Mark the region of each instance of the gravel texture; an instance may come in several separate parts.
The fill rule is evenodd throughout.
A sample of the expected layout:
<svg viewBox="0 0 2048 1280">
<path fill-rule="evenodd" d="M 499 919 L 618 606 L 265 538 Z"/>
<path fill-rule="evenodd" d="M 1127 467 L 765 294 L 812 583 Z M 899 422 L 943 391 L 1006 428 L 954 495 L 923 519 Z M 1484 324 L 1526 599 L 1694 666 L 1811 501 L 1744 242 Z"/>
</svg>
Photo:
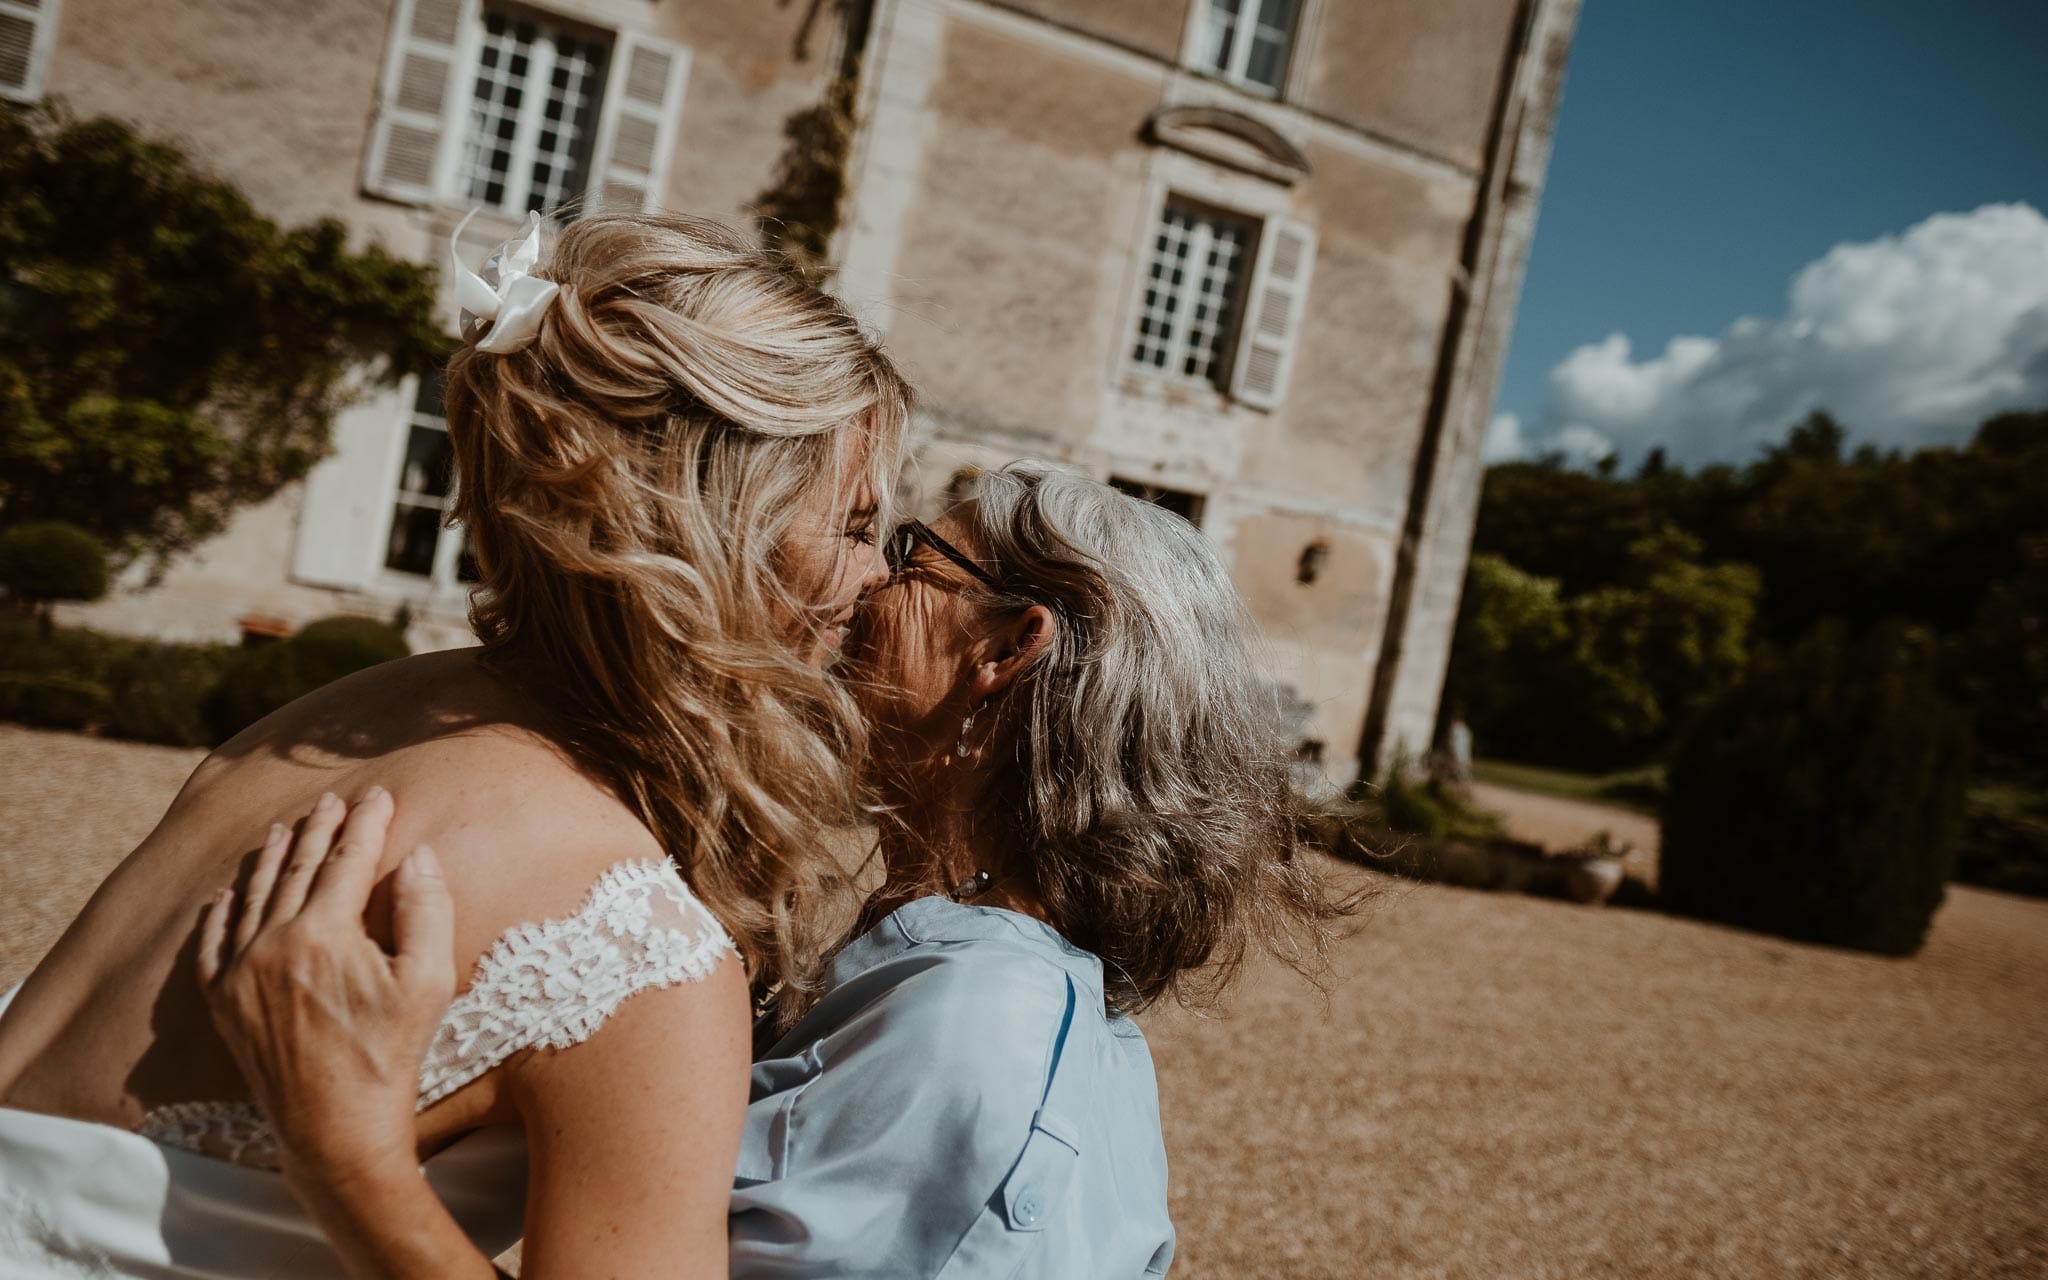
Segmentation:
<svg viewBox="0 0 2048 1280">
<path fill-rule="evenodd" d="M 2048 903 L 1954 888 L 1923 953 L 1903 962 L 1814 948 L 1648 913 L 1396 883 L 1338 953 L 1339 974 L 1327 998 L 1280 970 L 1255 969 L 1218 1019 L 1166 1011 L 1145 1021 L 1159 1070 L 1181 1245 L 1176 1277 L 1617 1277 L 2048 1277 Z M 0 727 L 0 984 L 24 974 L 111 865 L 149 829 L 199 754 Z M 1612 813 L 1543 808 L 1528 837 L 1569 844 Z"/>
<path fill-rule="evenodd" d="M 22 978 L 58 938 L 104 877 L 151 831 L 191 771 L 206 756 L 203 750 L 149 746 L 29 729 L 0 722 L 0 990 Z"/>
</svg>

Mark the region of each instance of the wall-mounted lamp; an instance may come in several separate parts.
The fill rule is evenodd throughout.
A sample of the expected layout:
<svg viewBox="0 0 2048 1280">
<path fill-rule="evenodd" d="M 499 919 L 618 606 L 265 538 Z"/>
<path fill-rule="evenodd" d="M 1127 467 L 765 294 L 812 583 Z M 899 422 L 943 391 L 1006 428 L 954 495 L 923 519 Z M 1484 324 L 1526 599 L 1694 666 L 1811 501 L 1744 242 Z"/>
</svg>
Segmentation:
<svg viewBox="0 0 2048 1280">
<path fill-rule="evenodd" d="M 1330 552 L 1329 543 L 1324 539 L 1316 539 L 1305 546 L 1299 555 L 1297 567 L 1297 580 L 1300 584 L 1307 585 L 1315 582 L 1325 566 Z"/>
</svg>

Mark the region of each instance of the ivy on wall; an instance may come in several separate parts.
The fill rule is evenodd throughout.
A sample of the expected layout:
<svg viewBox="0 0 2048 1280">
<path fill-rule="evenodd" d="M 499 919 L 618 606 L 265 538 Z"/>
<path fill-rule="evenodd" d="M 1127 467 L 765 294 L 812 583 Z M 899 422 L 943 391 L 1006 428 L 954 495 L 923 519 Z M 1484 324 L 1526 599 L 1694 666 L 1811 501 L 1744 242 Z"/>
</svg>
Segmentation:
<svg viewBox="0 0 2048 1280">
<path fill-rule="evenodd" d="M 861 60 L 872 18 L 872 0 L 833 0 L 844 31 L 839 64 L 822 100 L 789 116 L 783 127 L 784 145 L 772 183 L 752 201 L 765 243 L 785 255 L 794 270 L 814 284 L 829 278 L 831 241 L 840 224 L 856 116 Z M 824 0 L 814 0 L 798 37 L 797 56 L 805 56 L 809 33 Z"/>
</svg>

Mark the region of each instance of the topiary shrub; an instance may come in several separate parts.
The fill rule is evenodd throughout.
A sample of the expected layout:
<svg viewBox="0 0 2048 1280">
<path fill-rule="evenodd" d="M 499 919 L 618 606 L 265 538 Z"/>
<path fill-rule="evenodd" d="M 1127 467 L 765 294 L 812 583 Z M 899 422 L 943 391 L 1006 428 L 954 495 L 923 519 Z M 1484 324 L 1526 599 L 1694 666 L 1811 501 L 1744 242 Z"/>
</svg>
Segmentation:
<svg viewBox="0 0 2048 1280">
<path fill-rule="evenodd" d="M 69 676 L 50 674 L 0 674 L 0 719 L 53 729 L 79 730 L 105 723 L 111 714 L 111 698 L 107 687 L 96 682 Z"/>
<path fill-rule="evenodd" d="M 207 745 L 214 738 L 202 708 L 229 663 L 241 652 L 227 645 L 200 645 L 142 640 L 71 627 L 44 627 L 27 618 L 0 617 L 0 678 L 57 677 L 101 688 L 111 700 L 111 709 L 98 720 L 107 736 L 177 746 Z M 0 719 L 26 719 L 1 706 Z"/>
<path fill-rule="evenodd" d="M 361 669 L 410 655 L 411 650 L 402 632 L 388 623 L 365 617 L 339 616 L 312 621 L 286 641 L 304 673 L 324 683 Z"/>
<path fill-rule="evenodd" d="M 0 614 L 0 674 L 62 674 L 104 683 L 112 669 L 133 651 L 136 641 L 73 627 L 43 627 L 27 617 Z"/>
<path fill-rule="evenodd" d="M 108 561 L 105 549 L 91 534 L 71 524 L 55 521 L 19 525 L 0 533 L 0 585 L 11 598 L 28 604 L 46 614 L 50 601 L 94 601 L 105 594 L 108 584 Z"/>
<path fill-rule="evenodd" d="M 315 689 L 354 672 L 411 653 L 402 633 L 387 624 L 368 618 L 340 617 L 318 620 L 285 640 L 235 653 L 205 704 L 204 713 L 214 743 L 225 741 L 262 718 Z"/>
<path fill-rule="evenodd" d="M 212 744 L 223 743 L 249 726 L 319 685 L 300 676 L 287 640 L 239 651 L 227 664 L 220 679 L 203 703 L 202 710 Z"/>
<path fill-rule="evenodd" d="M 1889 624 L 1852 639 L 1838 624 L 1825 624 L 1786 654 L 1764 654 L 1744 680 L 1709 706 L 1672 755 L 1662 813 L 1661 897 L 1676 912 L 1797 939 L 1901 956 L 1920 947 L 1952 868 L 1962 819 L 1968 742 L 1961 715 L 1937 693 L 1931 648 L 1919 633 Z"/>
<path fill-rule="evenodd" d="M 215 740 L 206 715 L 207 702 L 239 650 L 230 646 L 138 642 L 111 667 L 106 681 L 113 700 L 112 713 L 105 726 L 108 736 L 173 746 L 205 746 Z"/>
</svg>

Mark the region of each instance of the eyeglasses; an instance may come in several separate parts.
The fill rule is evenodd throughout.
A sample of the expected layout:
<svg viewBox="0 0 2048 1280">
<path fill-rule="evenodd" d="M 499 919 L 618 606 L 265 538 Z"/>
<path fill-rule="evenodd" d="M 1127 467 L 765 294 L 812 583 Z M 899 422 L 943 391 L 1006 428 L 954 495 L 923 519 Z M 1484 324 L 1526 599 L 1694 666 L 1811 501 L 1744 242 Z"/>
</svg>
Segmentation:
<svg viewBox="0 0 2048 1280">
<path fill-rule="evenodd" d="M 996 577 L 936 533 L 921 520 L 910 519 L 899 524 L 890 536 L 884 550 L 886 563 L 892 578 L 900 577 L 910 566 L 910 558 L 917 546 L 921 544 L 940 554 L 992 590 L 1003 591 L 1004 587 Z"/>
</svg>

